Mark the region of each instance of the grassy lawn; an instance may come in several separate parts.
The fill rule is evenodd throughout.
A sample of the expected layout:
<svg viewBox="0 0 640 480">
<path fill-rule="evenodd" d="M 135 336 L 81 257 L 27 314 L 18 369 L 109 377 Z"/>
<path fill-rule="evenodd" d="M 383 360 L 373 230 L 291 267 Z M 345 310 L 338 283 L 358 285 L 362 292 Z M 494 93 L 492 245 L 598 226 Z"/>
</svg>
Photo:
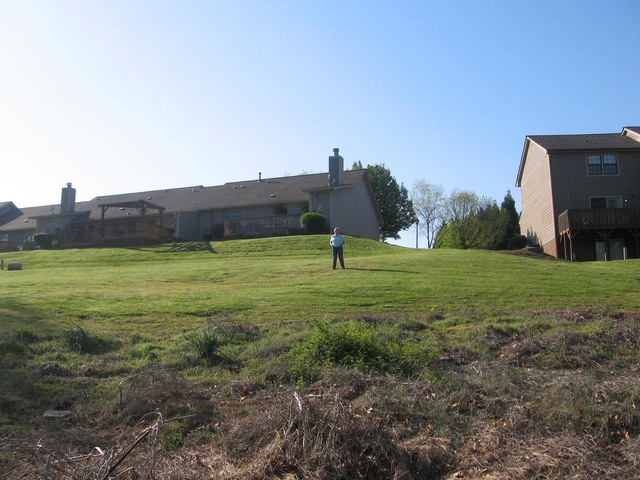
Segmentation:
<svg viewBox="0 0 640 480">
<path fill-rule="evenodd" d="M 323 237 L 248 240 L 210 244 L 210 249 L 201 244 L 156 247 L 137 250 L 122 249 L 19 252 L 4 255 L 7 261 L 22 261 L 24 271 L 5 272 L 0 276 L 2 329 L 7 330 L 34 322 L 46 332 L 81 323 L 102 332 L 127 333 L 137 324 L 162 318 L 158 333 L 165 334 L 191 327 L 194 320 L 219 312 L 232 313 L 246 321 L 263 323 L 355 317 L 382 314 L 418 319 L 444 315 L 448 323 L 470 324 L 479 319 L 513 315 L 524 310 L 554 310 L 595 308 L 636 310 L 640 305 L 640 289 L 629 287 L 638 284 L 640 273 L 637 262 L 587 263 L 570 263 L 482 251 L 435 250 L 430 251 L 401 248 L 358 239 L 349 241 L 347 271 L 331 271 L 329 250 Z"/>
<path fill-rule="evenodd" d="M 639 261 L 572 263 L 522 253 L 408 249 L 350 237 L 345 248 L 346 270 L 332 270 L 327 236 L 282 238 L 168 245 L 141 248 L 14 252 L 0 254 L 5 262 L 22 262 L 23 271 L 0 271 L 0 440 L 8 453 L 0 455 L 0 476 L 18 459 L 28 467 L 39 452 L 20 455 L 36 434 L 50 440 L 52 449 L 64 434 L 76 443 L 62 443 L 70 451 L 83 452 L 79 431 L 90 432 L 116 453 L 123 445 L 109 431 L 125 436 L 144 415 L 189 416 L 162 431 L 163 470 L 166 475 L 185 451 L 219 447 L 235 458 L 245 458 L 229 444 L 251 444 L 267 463 L 219 467 L 221 478 L 277 478 L 290 469 L 321 479 L 320 467 L 291 453 L 285 456 L 292 465 L 280 465 L 261 442 L 279 430 L 282 441 L 294 433 L 290 411 L 273 411 L 275 399 L 290 405 L 293 390 L 321 396 L 328 391 L 355 415 L 333 418 L 345 429 L 354 427 L 354 438 L 385 435 L 389 446 L 378 458 L 396 457 L 395 476 L 403 464 L 408 478 L 444 478 L 458 471 L 463 479 L 495 474 L 497 478 L 536 478 L 533 473 L 516 470 L 527 450 L 514 433 L 525 428 L 532 452 L 554 477 L 600 472 L 600 476 L 629 474 L 630 451 L 638 445 L 640 392 L 638 342 L 640 299 L 640 265 Z M 472 450 L 470 438 L 482 438 L 491 446 L 503 434 L 501 467 L 486 453 Z M 41 412 L 59 405 L 74 409 L 71 422 L 43 423 Z M 561 466 L 551 461 L 557 447 L 583 458 Z M 150 458 L 141 453 L 126 459 L 139 475 Z M 390 478 L 390 467 L 380 459 L 377 478 Z M 316 444 L 318 462 L 332 451 L 324 444 Z M 314 410 L 319 415 L 338 415 L 325 404 Z M 194 466 L 184 478 L 200 478 L 204 471 Z M 266 419 L 281 418 L 283 425 L 267 424 Z M 351 472 L 351 478 L 369 478 L 363 474 Z M 560 439 L 577 443 L 559 446 Z"/>
</svg>

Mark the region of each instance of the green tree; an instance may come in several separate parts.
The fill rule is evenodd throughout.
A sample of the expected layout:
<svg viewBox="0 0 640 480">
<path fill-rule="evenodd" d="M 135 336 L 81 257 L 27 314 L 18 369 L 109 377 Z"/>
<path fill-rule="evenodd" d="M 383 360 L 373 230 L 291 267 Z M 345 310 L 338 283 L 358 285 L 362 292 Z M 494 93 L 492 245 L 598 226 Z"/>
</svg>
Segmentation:
<svg viewBox="0 0 640 480">
<path fill-rule="evenodd" d="M 440 230 L 437 240 L 439 246 L 464 249 L 485 248 L 495 242 L 500 233 L 500 210 L 495 200 L 487 197 L 479 197 L 475 192 L 455 190 L 446 201 L 445 214 L 445 224 Z"/>
<path fill-rule="evenodd" d="M 508 240 L 516 236 L 520 235 L 519 215 L 516 209 L 515 201 L 509 189 L 500 206 L 503 225 L 503 233 L 501 238 Z"/>
<path fill-rule="evenodd" d="M 389 238 L 400 239 L 399 232 L 410 227 L 416 221 L 416 215 L 407 190 L 403 184 L 398 184 L 396 180 L 391 174 L 390 170 L 383 165 L 367 165 L 367 172 L 370 179 L 376 200 L 382 216 L 383 224 L 380 229 L 380 240 L 385 241 Z M 353 169 L 362 169 L 362 163 L 359 161 L 353 163 Z"/>
</svg>

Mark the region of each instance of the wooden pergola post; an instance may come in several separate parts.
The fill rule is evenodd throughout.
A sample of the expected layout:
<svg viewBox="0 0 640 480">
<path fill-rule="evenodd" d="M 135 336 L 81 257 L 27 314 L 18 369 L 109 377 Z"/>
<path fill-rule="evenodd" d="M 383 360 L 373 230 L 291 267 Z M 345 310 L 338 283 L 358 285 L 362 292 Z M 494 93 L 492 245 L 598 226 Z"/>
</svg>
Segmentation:
<svg viewBox="0 0 640 480">
<path fill-rule="evenodd" d="M 153 209 L 158 210 L 160 218 L 160 241 L 164 240 L 163 232 L 164 228 L 163 212 L 166 208 L 143 199 L 138 200 L 119 202 L 101 205 L 101 211 L 100 240 L 102 246 L 104 245 L 106 234 L 106 227 L 105 214 L 107 209 L 111 207 L 119 207 L 120 209 L 131 208 L 136 209 L 140 215 L 141 230 L 140 231 L 140 245 L 144 247 L 145 229 L 145 219 L 148 209 Z M 153 238 L 156 239 L 155 233 Z"/>
</svg>

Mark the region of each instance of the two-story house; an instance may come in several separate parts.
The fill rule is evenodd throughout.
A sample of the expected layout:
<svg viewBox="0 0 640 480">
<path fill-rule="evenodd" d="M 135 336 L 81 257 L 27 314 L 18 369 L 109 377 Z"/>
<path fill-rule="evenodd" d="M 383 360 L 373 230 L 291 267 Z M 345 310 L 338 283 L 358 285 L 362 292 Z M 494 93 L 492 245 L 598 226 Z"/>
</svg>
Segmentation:
<svg viewBox="0 0 640 480">
<path fill-rule="evenodd" d="M 530 244 L 539 245 L 546 253 L 562 259 L 580 261 L 640 258 L 640 127 L 625 127 L 621 133 L 570 135 L 532 135 L 526 137 L 516 182 L 521 191 L 521 230 L 528 238 Z"/>
</svg>

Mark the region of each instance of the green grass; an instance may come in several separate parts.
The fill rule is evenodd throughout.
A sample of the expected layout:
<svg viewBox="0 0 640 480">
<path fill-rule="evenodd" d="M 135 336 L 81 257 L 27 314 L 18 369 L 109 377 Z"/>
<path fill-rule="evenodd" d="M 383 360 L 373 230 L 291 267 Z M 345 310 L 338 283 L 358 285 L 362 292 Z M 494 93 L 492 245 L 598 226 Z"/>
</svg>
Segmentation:
<svg viewBox="0 0 640 480">
<path fill-rule="evenodd" d="M 637 261 L 598 263 L 571 263 L 482 251 L 438 250 L 432 251 L 408 249 L 355 238 L 350 239 L 346 252 L 348 270 L 331 271 L 329 251 L 325 236 L 312 236 L 156 247 L 140 249 L 103 249 L 4 253 L 5 262 L 22 261 L 23 271 L 2 271 L 0 277 L 0 329 L 10 330 L 27 325 L 43 332 L 54 332 L 79 323 L 106 333 L 123 334 L 131 332 L 132 327 L 157 334 L 165 334 L 191 328 L 204 318 L 220 312 L 230 313 L 250 322 L 262 323 L 353 318 L 364 315 L 387 315 L 424 319 L 439 315 L 444 327 L 464 328 L 478 320 L 512 315 L 523 310 L 604 309 L 639 309 L 640 290 L 630 286 L 639 284 L 640 272 Z"/>
<path fill-rule="evenodd" d="M 378 422 L 412 430 L 405 435 L 434 431 L 461 446 L 469 444 L 472 417 L 485 425 L 509 425 L 520 435 L 517 418 L 525 418 L 530 432 L 550 432 L 560 438 L 588 433 L 613 445 L 640 436 L 640 381 L 636 367 L 639 363 L 640 261 L 571 263 L 545 257 L 489 251 L 415 250 L 349 237 L 345 251 L 347 270 L 332 270 L 327 235 L 169 245 L 144 248 L 14 252 L 0 254 L 6 262 L 22 262 L 23 271 L 0 271 L 0 428 L 23 438 L 31 428 L 47 435 L 41 412 L 59 405 L 74 405 L 73 424 L 102 434 L 116 428 L 128 428 L 152 411 L 166 416 L 195 415 L 165 432 L 161 444 L 167 450 L 179 449 L 191 442 L 215 438 L 219 429 L 233 430 L 234 422 L 260 423 L 260 413 L 269 408 L 250 392 L 272 389 L 265 398 L 289 388 L 335 389 L 359 411 L 374 412 Z M 0 453 L 0 474 L 13 460 Z M 211 420 L 211 412 L 220 417 L 221 427 Z"/>
</svg>

